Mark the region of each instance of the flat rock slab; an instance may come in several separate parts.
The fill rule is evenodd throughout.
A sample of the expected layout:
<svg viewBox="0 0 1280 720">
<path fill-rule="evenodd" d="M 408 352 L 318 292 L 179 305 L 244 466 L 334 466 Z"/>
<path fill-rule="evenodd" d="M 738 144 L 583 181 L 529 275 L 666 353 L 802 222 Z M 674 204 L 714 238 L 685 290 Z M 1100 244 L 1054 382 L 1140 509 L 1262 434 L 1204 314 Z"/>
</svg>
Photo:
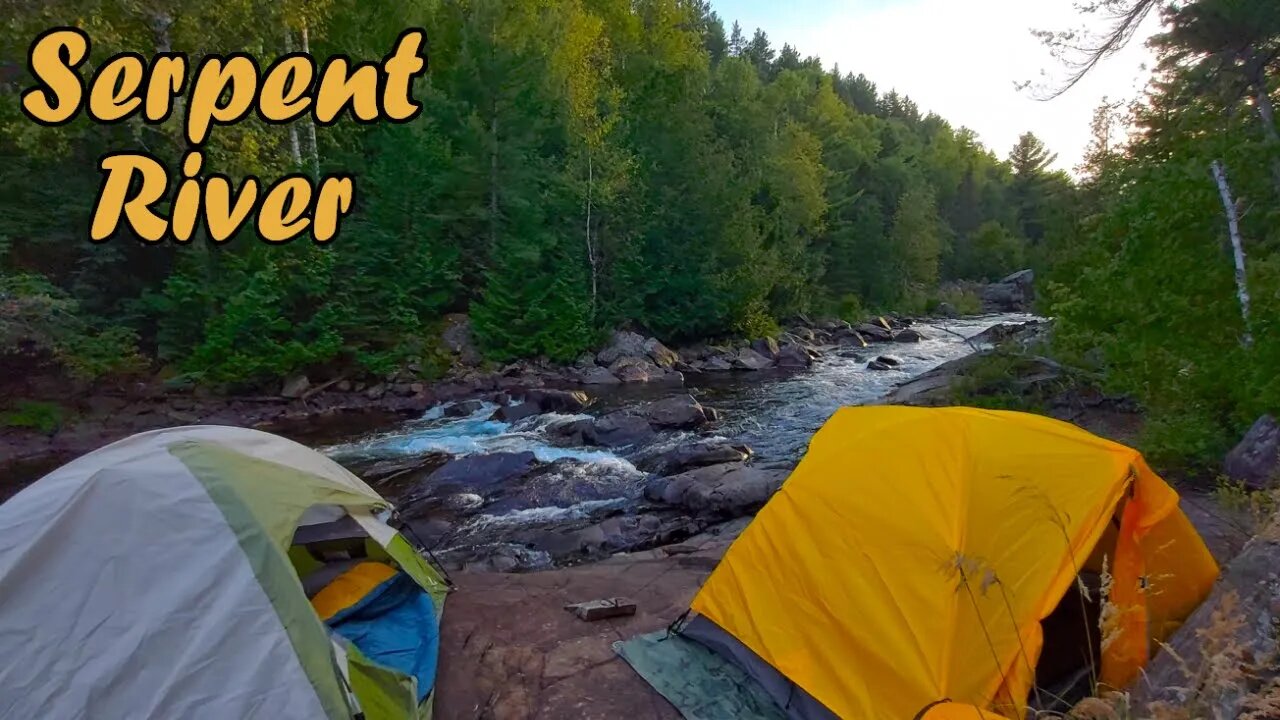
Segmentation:
<svg viewBox="0 0 1280 720">
<path fill-rule="evenodd" d="M 605 619 L 630 616 L 634 615 L 638 609 L 635 602 L 623 597 L 616 597 L 565 605 L 564 609 L 573 613 L 581 620 L 592 622 Z"/>
<path fill-rule="evenodd" d="M 453 576 L 459 589 L 448 597 L 441 633 L 441 663 L 436 685 L 435 718 L 442 720 L 511 720 L 572 718 L 577 719 L 680 720 L 680 714 L 615 654 L 612 643 L 666 627 L 684 611 L 726 548 L 745 523 L 737 523 L 720 536 L 699 538 L 696 552 L 669 557 L 654 552 L 618 557 L 596 564 L 529 574 L 460 573 Z M 562 608 L 586 598 L 608 598 L 622 595 L 637 603 L 636 615 L 585 623 Z"/>
</svg>

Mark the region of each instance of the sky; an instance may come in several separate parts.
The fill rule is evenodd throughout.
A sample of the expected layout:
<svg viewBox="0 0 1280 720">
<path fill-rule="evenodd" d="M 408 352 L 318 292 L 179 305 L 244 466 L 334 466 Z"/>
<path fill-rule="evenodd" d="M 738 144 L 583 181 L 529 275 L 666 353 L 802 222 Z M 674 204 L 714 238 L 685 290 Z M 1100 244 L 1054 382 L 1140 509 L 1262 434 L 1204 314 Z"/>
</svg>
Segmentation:
<svg viewBox="0 0 1280 720">
<path fill-rule="evenodd" d="M 1061 30 L 1082 27 L 1089 19 L 1075 11 L 1071 0 L 711 0 L 728 31 L 736 19 L 749 39 L 757 26 L 765 30 L 776 50 L 789 42 L 805 57 L 816 54 L 827 68 L 838 62 L 841 72 L 864 73 L 883 92 L 894 89 L 911 97 L 924 112 L 934 111 L 955 126 L 970 127 L 997 156 L 1006 157 L 1022 132 L 1033 131 L 1059 157 L 1054 167 L 1070 172 L 1078 164 L 1088 143 L 1091 114 L 1104 98 L 1126 100 L 1138 97 L 1149 78 L 1153 57 L 1143 41 L 1159 27 L 1153 16 L 1125 50 L 1106 61 L 1067 94 L 1049 101 L 1038 100 L 1031 89 L 1019 91 L 1014 84 L 1033 80 L 1033 86 L 1053 86 L 1069 73 L 1030 32 L 1034 29 Z"/>
</svg>

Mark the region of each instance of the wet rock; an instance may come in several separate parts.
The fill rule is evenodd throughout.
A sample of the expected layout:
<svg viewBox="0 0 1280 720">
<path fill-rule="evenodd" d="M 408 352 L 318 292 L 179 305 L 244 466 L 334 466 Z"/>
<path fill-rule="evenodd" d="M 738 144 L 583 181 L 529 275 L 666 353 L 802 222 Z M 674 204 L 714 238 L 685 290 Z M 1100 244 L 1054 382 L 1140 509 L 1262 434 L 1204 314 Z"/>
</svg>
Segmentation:
<svg viewBox="0 0 1280 720">
<path fill-rule="evenodd" d="M 794 328 L 789 333 L 796 338 L 808 342 L 816 342 L 816 336 L 814 332 L 811 328 L 801 326 Z"/>
<path fill-rule="evenodd" d="M 707 419 L 705 411 L 701 404 L 690 395 L 685 394 L 671 397 L 648 404 L 641 411 L 651 425 L 661 428 L 674 429 L 687 429 L 696 427 L 706 423 Z"/>
<path fill-rule="evenodd" d="M 891 366 L 879 360 L 873 360 L 868 363 L 867 368 L 868 370 L 877 371 L 888 371 L 893 369 Z"/>
<path fill-rule="evenodd" d="M 1017 312 L 1030 310 L 1034 297 L 1034 270 L 1027 269 L 1012 274 L 997 282 L 982 287 L 981 294 L 984 310 L 990 312 Z"/>
<path fill-rule="evenodd" d="M 736 368 L 753 371 L 757 371 L 767 369 L 773 365 L 773 361 L 748 347 L 740 350 L 737 355 L 733 363 Z"/>
<path fill-rule="evenodd" d="M 751 455 L 751 450 L 748 446 L 721 439 L 712 439 L 649 452 L 636 459 L 635 464 L 640 470 L 666 476 L 682 472 L 691 468 L 746 461 Z"/>
<path fill-rule="evenodd" d="M 529 473 L 537 466 L 536 456 L 530 451 L 523 452 L 502 452 L 483 455 L 471 455 L 452 460 L 428 476 L 427 484 L 435 487 L 448 486 L 459 486 L 483 490 L 499 486 Z"/>
<path fill-rule="evenodd" d="M 300 374 L 289 377 L 283 384 L 280 394 L 282 397 L 294 399 L 302 397 L 305 392 L 310 388 L 310 381 L 306 375 Z"/>
<path fill-rule="evenodd" d="M 618 359 L 610 365 L 609 371 L 624 383 L 648 382 L 652 380 L 661 378 L 665 373 L 647 358 L 626 356 Z"/>
<path fill-rule="evenodd" d="M 655 338 L 650 338 L 644 342 L 644 350 L 648 357 L 660 368 L 671 368 L 681 359 L 678 355 Z"/>
<path fill-rule="evenodd" d="M 653 501 L 681 507 L 697 514 L 721 517 L 739 517 L 754 512 L 764 505 L 781 486 L 786 477 L 786 471 L 748 467 L 738 462 L 699 468 L 672 477 L 655 479 L 646 485 L 645 497 Z"/>
<path fill-rule="evenodd" d="M 723 358 L 718 356 L 705 360 L 702 365 L 703 372 L 726 372 L 730 371 L 734 368 L 731 363 Z"/>
<path fill-rule="evenodd" d="M 903 364 L 903 360 L 902 359 L 892 355 L 880 355 L 876 360 L 891 367 L 897 367 Z"/>
<path fill-rule="evenodd" d="M 366 483 L 384 483 L 394 478 L 437 467 L 448 461 L 448 456 L 441 453 L 428 453 L 428 454 L 403 458 L 380 460 L 369 465 L 358 468 L 358 474 Z"/>
<path fill-rule="evenodd" d="M 647 419 L 624 411 L 618 411 L 607 415 L 594 421 L 589 437 L 585 438 L 593 444 L 615 447 L 630 445 L 647 441 L 653 437 L 654 431 Z"/>
<path fill-rule="evenodd" d="M 839 342 L 865 348 L 868 344 L 865 338 L 860 333 L 850 327 L 849 329 L 839 333 L 836 338 Z"/>
<path fill-rule="evenodd" d="M 484 504 L 484 500 L 480 495 L 473 493 L 455 493 L 444 497 L 441 501 L 441 507 L 444 509 L 454 513 L 463 514 L 469 513 L 479 509 Z"/>
<path fill-rule="evenodd" d="M 638 358 L 647 356 L 646 339 L 642 336 L 636 333 L 628 331 L 615 331 L 608 346 L 597 353 L 596 360 L 600 364 L 608 367 L 623 357 Z"/>
<path fill-rule="evenodd" d="M 1275 418 L 1269 415 L 1264 415 L 1257 420 L 1241 441 L 1225 457 L 1224 472 L 1231 478 L 1243 482 L 1249 487 L 1255 489 L 1270 489 L 1280 483 L 1280 427 Z"/>
<path fill-rule="evenodd" d="M 900 331 L 893 336 L 893 341 L 901 343 L 918 343 L 926 338 L 918 331 L 912 328 L 908 328 Z"/>
<path fill-rule="evenodd" d="M 583 371 L 579 377 L 579 381 L 585 385 L 616 385 L 621 383 L 620 379 L 606 368 L 594 366 Z"/>
<path fill-rule="evenodd" d="M 525 402 L 514 405 L 510 405 L 499 407 L 493 414 L 490 419 L 508 423 L 513 423 L 526 418 L 541 414 L 541 409 L 537 403 L 531 402 Z"/>
<path fill-rule="evenodd" d="M 781 368 L 794 369 L 802 369 L 807 368 L 812 365 L 814 359 L 808 349 L 798 343 L 791 343 L 784 345 L 780 350 L 776 362 L 777 366 Z"/>
<path fill-rule="evenodd" d="M 469 416 L 478 412 L 484 408 L 486 404 L 480 400 L 472 399 L 455 403 L 447 407 L 443 411 L 443 416 L 452 418 Z"/>
<path fill-rule="evenodd" d="M 887 342 L 893 340 L 893 333 L 887 328 L 879 324 L 865 323 L 861 323 L 853 329 L 868 340 L 880 342 Z"/>
<path fill-rule="evenodd" d="M 572 391 L 552 389 L 532 389 L 523 393 L 524 400 L 537 404 L 542 412 L 564 412 L 573 413 L 580 412 L 588 406 L 590 399 L 587 394 L 581 391 Z"/>
<path fill-rule="evenodd" d="M 752 341 L 750 348 L 760 355 L 771 360 L 775 359 L 779 352 L 779 346 L 776 340 L 771 337 L 765 337 Z"/>
</svg>

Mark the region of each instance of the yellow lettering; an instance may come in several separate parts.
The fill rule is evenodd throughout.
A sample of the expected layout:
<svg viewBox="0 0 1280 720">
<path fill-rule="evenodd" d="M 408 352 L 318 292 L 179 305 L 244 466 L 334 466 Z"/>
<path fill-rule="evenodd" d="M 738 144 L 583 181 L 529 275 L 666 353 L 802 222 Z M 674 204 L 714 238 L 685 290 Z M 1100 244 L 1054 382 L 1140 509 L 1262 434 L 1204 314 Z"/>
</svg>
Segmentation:
<svg viewBox="0 0 1280 720">
<path fill-rule="evenodd" d="M 87 58 L 89 47 L 89 37 L 80 30 L 68 28 L 54 31 L 43 36 L 33 45 L 30 55 L 30 64 L 34 73 L 43 86 L 29 89 L 22 94 L 22 108 L 38 122 L 53 124 L 66 122 L 75 115 L 82 99 L 83 91 L 81 79 L 74 70 Z"/>
<path fill-rule="evenodd" d="M 311 200 L 312 189 L 308 179 L 294 176 L 283 179 L 273 186 L 264 198 L 257 217 L 257 230 L 264 241 L 275 243 L 290 241 L 306 231 L 311 219 L 304 216 Z"/>
<path fill-rule="evenodd" d="M 124 118 L 134 111 L 143 101 L 134 95 L 142 84 L 145 69 L 139 56 L 121 55 L 112 59 L 98 71 L 93 81 L 89 96 L 88 112 L 96 120 L 102 122 L 111 122 Z"/>
<path fill-rule="evenodd" d="M 206 219 L 210 237 L 216 242 L 225 242 L 238 232 L 256 203 L 258 195 L 258 182 L 256 178 L 247 178 L 233 200 L 230 181 L 224 176 L 215 175 L 209 178 L 205 186 Z"/>
<path fill-rule="evenodd" d="M 162 239 L 167 227 L 166 219 L 155 213 L 150 206 L 160 200 L 167 186 L 167 175 L 160 163 L 144 155 L 130 154 L 118 154 L 102 157 L 100 168 L 106 175 L 95 209 L 91 229 L 91 240 L 104 241 L 115 233 L 123 215 L 136 234 L 146 241 L 156 242 Z M 128 193 L 135 173 L 142 176 L 136 194 L 129 198 Z"/>
<path fill-rule="evenodd" d="M 185 57 L 159 56 L 154 59 L 148 84 L 146 99 L 145 114 L 146 119 L 151 122 L 160 122 L 168 115 L 172 107 L 172 98 L 180 92 L 186 76 L 187 65 Z"/>
<path fill-rule="evenodd" d="M 311 104 L 311 97 L 302 97 L 308 88 L 315 74 L 314 60 L 308 56 L 299 56 L 285 59 L 274 67 L 264 79 L 259 100 L 259 108 L 266 119 L 277 122 L 283 122 L 299 117 Z"/>
<path fill-rule="evenodd" d="M 425 39 L 424 33 L 420 30 L 414 30 L 403 33 L 393 56 L 384 63 L 386 78 L 383 95 L 383 108 L 388 118 L 400 121 L 411 119 L 421 106 L 412 99 L 412 86 L 413 78 L 424 70 L 425 62 L 418 53 Z"/>
<path fill-rule="evenodd" d="M 245 56 L 236 55 L 226 59 L 211 57 L 202 63 L 193 82 L 187 117 L 187 140 L 193 145 L 200 145 L 206 139 L 211 123 L 229 124 L 242 119 L 251 109 L 257 85 L 257 72 L 252 60 Z M 222 104 L 223 94 L 230 91 L 226 103 Z"/>
<path fill-rule="evenodd" d="M 354 72 L 348 73 L 348 61 L 343 58 L 335 58 L 328 63 L 320 80 L 315 109 L 317 121 L 327 124 L 333 122 L 337 115 L 350 103 L 355 117 L 366 122 L 376 120 L 379 115 L 378 88 L 378 71 L 374 65 L 365 65 L 357 67 Z"/>
<path fill-rule="evenodd" d="M 341 217 L 350 211 L 354 194 L 354 180 L 349 177 L 325 177 L 321 182 L 313 215 L 313 237 L 318 242 L 327 242 L 336 235 Z"/>
</svg>

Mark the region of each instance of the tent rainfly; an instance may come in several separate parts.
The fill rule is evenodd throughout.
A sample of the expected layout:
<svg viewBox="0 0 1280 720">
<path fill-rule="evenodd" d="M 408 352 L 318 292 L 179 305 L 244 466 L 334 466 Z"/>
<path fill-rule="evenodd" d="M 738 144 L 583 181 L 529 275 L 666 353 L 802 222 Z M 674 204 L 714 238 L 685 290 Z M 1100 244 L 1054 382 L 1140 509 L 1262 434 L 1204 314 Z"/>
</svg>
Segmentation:
<svg viewBox="0 0 1280 720">
<path fill-rule="evenodd" d="M 1088 662 L 1103 685 L 1121 689 L 1137 678 L 1149 655 L 1208 595 L 1219 569 L 1179 505 L 1179 496 L 1132 450 L 1069 424 L 1035 415 L 964 408 L 876 407 L 843 408 L 816 434 L 803 461 L 727 552 L 691 604 L 692 618 L 676 627 L 719 667 L 728 659 L 792 719 L 931 720 L 1025 716 L 1029 700 L 1067 667 L 1071 678 Z M 706 705 L 705 691 L 645 660 L 642 653 L 663 643 L 642 638 L 618 645 L 621 653 L 664 694 Z M 1098 583 L 1108 588 L 1101 603 Z"/>
<path fill-rule="evenodd" d="M 147 432 L 115 443 L 64 465 L 0 505 L 0 689 L 0 717 L 15 718 L 352 719 L 401 720 L 430 717 L 438 649 L 439 618 L 447 588 L 440 576 L 386 520 L 391 506 L 363 481 L 322 455 L 291 441 L 259 431 L 229 427 L 196 426 Z"/>
</svg>

